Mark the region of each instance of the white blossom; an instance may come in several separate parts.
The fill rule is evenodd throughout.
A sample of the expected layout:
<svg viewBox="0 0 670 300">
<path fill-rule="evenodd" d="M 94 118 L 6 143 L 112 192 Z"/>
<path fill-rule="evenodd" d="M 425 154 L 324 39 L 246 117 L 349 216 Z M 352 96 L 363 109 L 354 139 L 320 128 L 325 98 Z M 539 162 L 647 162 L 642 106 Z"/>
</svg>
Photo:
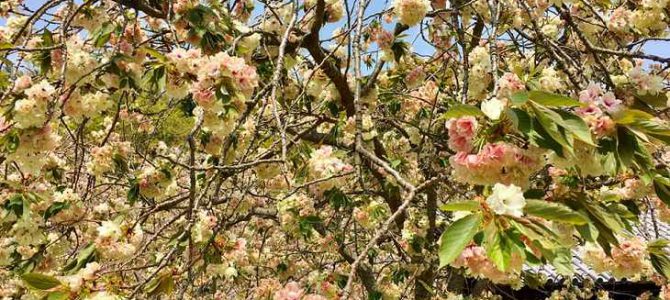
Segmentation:
<svg viewBox="0 0 670 300">
<path fill-rule="evenodd" d="M 493 99 L 487 100 L 482 102 L 481 107 L 482 112 L 489 118 L 493 120 L 497 120 L 500 118 L 501 114 L 504 109 L 505 106 L 503 102 L 496 98 L 491 98 Z"/>
<path fill-rule="evenodd" d="M 485 201 L 496 214 L 502 214 L 520 217 L 523 215 L 523 209 L 526 204 L 521 188 L 513 184 L 507 185 L 496 183 L 493 188 L 493 193 Z"/>
</svg>

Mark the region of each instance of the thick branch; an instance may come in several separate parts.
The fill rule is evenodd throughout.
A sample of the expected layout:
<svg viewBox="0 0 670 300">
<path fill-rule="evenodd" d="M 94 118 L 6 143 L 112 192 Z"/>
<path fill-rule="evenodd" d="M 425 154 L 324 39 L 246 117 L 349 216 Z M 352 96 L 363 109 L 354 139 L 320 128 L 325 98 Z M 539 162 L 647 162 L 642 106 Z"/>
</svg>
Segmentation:
<svg viewBox="0 0 670 300">
<path fill-rule="evenodd" d="M 113 0 L 120 4 L 140 11 L 144 13 L 149 16 L 156 18 L 160 18 L 162 19 L 167 17 L 167 6 L 157 7 L 149 3 L 142 0 Z"/>
<path fill-rule="evenodd" d="M 326 56 L 321 48 L 319 34 L 323 20 L 325 9 L 325 0 L 318 0 L 316 7 L 314 22 L 309 33 L 304 40 L 304 46 L 309 52 L 314 59 L 316 64 L 322 64 L 324 72 L 334 84 L 340 96 L 340 102 L 344 107 L 348 116 L 352 116 L 355 114 L 354 97 L 352 92 L 348 84 L 345 76 L 339 71 L 337 66 L 331 61 L 326 61 Z"/>
</svg>

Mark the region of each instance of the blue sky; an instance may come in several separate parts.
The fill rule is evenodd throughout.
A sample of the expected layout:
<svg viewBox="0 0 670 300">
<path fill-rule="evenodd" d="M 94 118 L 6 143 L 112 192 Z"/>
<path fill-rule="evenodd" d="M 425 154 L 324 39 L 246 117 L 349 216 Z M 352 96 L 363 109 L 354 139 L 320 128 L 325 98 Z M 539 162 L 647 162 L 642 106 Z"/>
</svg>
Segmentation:
<svg viewBox="0 0 670 300">
<path fill-rule="evenodd" d="M 418 26 L 414 26 L 414 27 L 406 31 L 406 41 L 411 44 L 415 52 L 424 55 L 429 55 L 433 52 L 433 48 L 421 39 Z M 653 41 L 645 43 L 644 51 L 649 54 L 654 54 L 663 57 L 670 57 L 670 42 L 665 41 Z M 368 8 L 367 12 L 370 14 L 374 12 L 378 12 L 391 5 L 389 0 L 371 0 L 371 3 Z M 330 37 L 330 33 L 336 28 L 343 25 L 345 21 L 326 25 L 322 33 L 322 38 Z M 26 0 L 25 2 L 28 7 L 33 10 L 38 8 L 49 0 Z M 263 9 L 262 4 L 257 3 L 253 15 L 257 15 L 261 13 Z M 393 29 L 394 23 L 390 24 L 383 24 L 389 30 Z M 0 25 L 4 25 L 6 21 L 4 18 L 0 18 Z M 357 5 L 355 0 L 349 0 L 351 6 Z M 352 7 L 352 19 L 355 18 L 355 9 Z"/>
</svg>

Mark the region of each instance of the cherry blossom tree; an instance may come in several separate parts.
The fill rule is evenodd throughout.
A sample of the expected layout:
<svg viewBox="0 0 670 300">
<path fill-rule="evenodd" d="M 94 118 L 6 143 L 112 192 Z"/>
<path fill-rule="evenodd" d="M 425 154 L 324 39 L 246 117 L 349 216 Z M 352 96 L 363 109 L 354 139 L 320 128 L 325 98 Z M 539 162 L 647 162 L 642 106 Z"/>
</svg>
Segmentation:
<svg viewBox="0 0 670 300">
<path fill-rule="evenodd" d="M 568 284 L 574 275 L 573 256 L 581 257 L 595 272 L 657 284 L 662 299 L 670 299 L 670 256 L 659 226 L 670 219 L 669 37 L 670 3 L 666 0 L 593 1 L 589 0 L 283 0 L 279 1 L 117 0 L 0 1 L 0 159 L 0 296 L 4 299 L 397 299 L 432 299 L 497 298 L 502 288 L 542 287 L 547 278 L 537 268 L 548 268 L 566 280 L 567 287 L 552 292 L 551 298 L 607 296 L 596 288 L 575 289 Z M 658 55 L 649 53 L 649 45 L 666 48 Z"/>
</svg>

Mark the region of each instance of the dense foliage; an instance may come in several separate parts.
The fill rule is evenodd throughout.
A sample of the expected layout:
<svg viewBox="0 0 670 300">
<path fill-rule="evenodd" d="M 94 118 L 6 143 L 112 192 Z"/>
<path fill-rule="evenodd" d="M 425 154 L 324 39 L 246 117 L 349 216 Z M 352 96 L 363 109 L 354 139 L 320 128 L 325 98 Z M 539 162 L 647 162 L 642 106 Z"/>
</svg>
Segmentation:
<svg viewBox="0 0 670 300">
<path fill-rule="evenodd" d="M 669 38 L 670 0 L 400 0 L 210 1 L 186 0 L 60 0 L 38 1 L 0 1 L 0 57 L 0 299 L 124 299 L 162 297 L 180 299 L 429 299 L 496 298 L 502 287 L 516 289 L 526 286 L 541 289 L 547 278 L 535 268 L 544 265 L 568 280 L 574 276 L 573 255 L 580 256 L 593 270 L 631 281 L 652 281 L 660 287 L 662 299 L 669 299 L 670 242 L 658 234 L 658 224 L 670 220 Z M 596 288 L 576 288 L 567 280 L 565 288 L 546 293 L 557 300 L 608 296 Z M 665 49 L 661 56 L 647 53 L 650 47 Z M 653 223 L 652 234 L 642 234 L 640 228 Z"/>
</svg>

